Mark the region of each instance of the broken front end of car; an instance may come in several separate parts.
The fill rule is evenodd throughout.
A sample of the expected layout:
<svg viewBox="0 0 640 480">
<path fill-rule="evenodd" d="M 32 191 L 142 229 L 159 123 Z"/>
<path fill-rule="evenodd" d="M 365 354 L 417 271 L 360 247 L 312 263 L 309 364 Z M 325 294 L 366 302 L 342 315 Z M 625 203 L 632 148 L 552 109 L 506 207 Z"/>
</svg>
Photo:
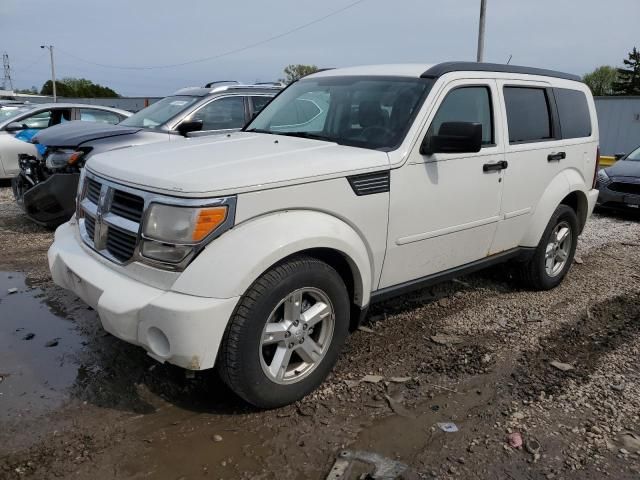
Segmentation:
<svg viewBox="0 0 640 480">
<path fill-rule="evenodd" d="M 51 228 L 55 227 L 69 220 L 75 211 L 75 202 L 80 170 L 84 163 L 83 159 L 87 152 L 81 150 L 63 149 L 47 149 L 41 159 L 31 155 L 23 154 L 19 156 L 20 173 L 12 181 L 13 193 L 18 204 L 29 218 L 38 224 Z"/>
</svg>

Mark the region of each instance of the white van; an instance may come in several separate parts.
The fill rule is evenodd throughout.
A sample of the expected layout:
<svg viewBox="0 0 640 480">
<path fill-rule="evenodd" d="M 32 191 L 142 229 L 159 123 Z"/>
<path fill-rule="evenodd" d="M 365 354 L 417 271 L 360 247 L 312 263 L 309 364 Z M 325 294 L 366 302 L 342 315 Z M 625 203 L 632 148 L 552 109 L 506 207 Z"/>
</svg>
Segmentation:
<svg viewBox="0 0 640 480">
<path fill-rule="evenodd" d="M 97 155 L 88 162 L 79 187 L 76 217 L 58 229 L 48 256 L 54 282 L 73 291 L 98 311 L 104 328 L 121 339 L 144 347 L 153 358 L 193 370 L 216 368 L 232 389 L 249 403 L 266 408 L 289 404 L 314 390 L 330 372 L 347 337 L 372 302 L 508 260 L 519 262 L 525 280 L 534 289 L 551 289 L 560 283 L 570 268 L 578 239 L 599 195 L 593 187 L 598 160 L 598 132 L 595 107 L 589 89 L 573 75 L 530 68 L 479 63 L 446 63 L 437 65 L 384 65 L 328 70 L 303 78 L 280 93 L 241 133 L 132 148 Z"/>
</svg>

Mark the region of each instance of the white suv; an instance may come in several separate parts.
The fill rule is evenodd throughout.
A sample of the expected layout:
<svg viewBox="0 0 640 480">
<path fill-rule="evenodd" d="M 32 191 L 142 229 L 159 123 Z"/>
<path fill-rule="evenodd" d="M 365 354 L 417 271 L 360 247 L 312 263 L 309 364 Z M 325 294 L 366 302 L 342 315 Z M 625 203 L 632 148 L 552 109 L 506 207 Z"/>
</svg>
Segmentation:
<svg viewBox="0 0 640 480">
<path fill-rule="evenodd" d="M 316 388 L 331 370 L 348 335 L 372 302 L 510 259 L 519 262 L 525 280 L 535 289 L 551 289 L 560 283 L 570 267 L 578 238 L 599 194 L 593 187 L 598 155 L 598 132 L 594 103 L 588 88 L 572 75 L 522 67 L 476 63 L 448 63 L 436 65 L 388 65 L 328 70 L 304 78 L 285 89 L 241 132 L 97 154 L 87 164 L 79 187 L 76 217 L 58 229 L 48 256 L 54 282 L 73 291 L 98 311 L 104 328 L 119 338 L 144 347 L 153 358 L 193 370 L 216 368 L 236 394 L 258 407 L 274 407 L 293 402 Z"/>
</svg>

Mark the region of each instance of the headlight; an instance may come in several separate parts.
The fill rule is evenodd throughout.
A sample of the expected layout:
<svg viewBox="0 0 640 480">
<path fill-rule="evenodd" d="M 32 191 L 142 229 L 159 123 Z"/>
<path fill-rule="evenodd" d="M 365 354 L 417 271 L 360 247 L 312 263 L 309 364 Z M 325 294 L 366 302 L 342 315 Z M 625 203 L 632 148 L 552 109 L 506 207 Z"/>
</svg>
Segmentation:
<svg viewBox="0 0 640 480">
<path fill-rule="evenodd" d="M 610 182 L 610 178 L 609 177 L 604 169 L 602 169 L 598 171 L 597 176 L 597 183 L 600 184 L 605 185 L 609 183 Z"/>
<path fill-rule="evenodd" d="M 143 242 L 141 248 L 141 254 L 145 257 L 162 262 L 175 264 L 181 262 L 192 252 L 208 237 L 226 221 L 229 213 L 227 205 L 195 207 L 169 205 L 157 203 L 152 203 L 147 213 L 143 228 Z"/>
<path fill-rule="evenodd" d="M 46 167 L 50 169 L 56 169 L 64 167 L 68 165 L 74 165 L 84 156 L 85 152 L 81 151 L 69 150 L 56 150 L 58 151 L 53 151 L 48 154 L 45 161 Z"/>
</svg>

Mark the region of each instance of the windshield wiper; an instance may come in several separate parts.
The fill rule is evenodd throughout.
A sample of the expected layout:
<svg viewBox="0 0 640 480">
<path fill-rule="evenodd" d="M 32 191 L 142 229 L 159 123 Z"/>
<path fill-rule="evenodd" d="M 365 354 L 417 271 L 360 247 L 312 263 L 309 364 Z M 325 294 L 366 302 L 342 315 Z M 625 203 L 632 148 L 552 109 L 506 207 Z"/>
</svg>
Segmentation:
<svg viewBox="0 0 640 480">
<path fill-rule="evenodd" d="M 307 132 L 269 132 L 271 133 L 279 135 L 311 139 L 336 143 L 337 141 L 336 139 L 329 137 L 311 133 Z"/>
<path fill-rule="evenodd" d="M 265 129 L 251 128 L 252 129 L 242 130 L 245 132 L 254 133 L 258 133 L 273 134 L 274 132 Z"/>
<path fill-rule="evenodd" d="M 254 133 L 262 133 L 275 135 L 296 137 L 330 142 L 335 143 L 340 143 L 335 139 L 320 135 L 307 132 L 294 132 L 276 131 L 264 129 L 251 128 L 253 129 L 244 130 L 245 132 Z"/>
</svg>

